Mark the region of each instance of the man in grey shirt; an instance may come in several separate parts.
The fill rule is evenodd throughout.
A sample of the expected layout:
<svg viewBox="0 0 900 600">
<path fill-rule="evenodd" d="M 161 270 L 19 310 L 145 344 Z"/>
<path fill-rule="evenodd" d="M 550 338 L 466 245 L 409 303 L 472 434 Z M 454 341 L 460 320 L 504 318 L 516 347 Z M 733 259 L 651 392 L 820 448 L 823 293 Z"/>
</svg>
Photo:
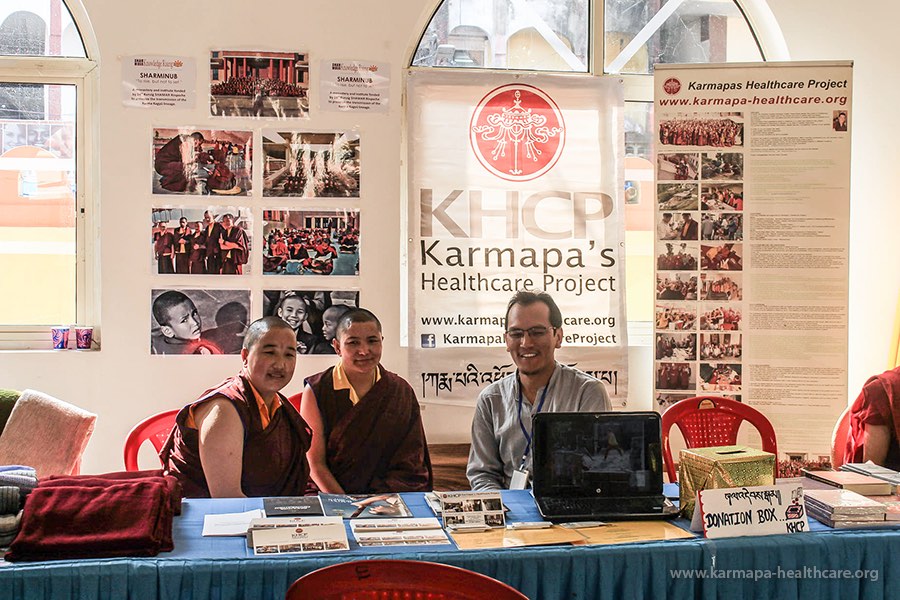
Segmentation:
<svg viewBox="0 0 900 600">
<path fill-rule="evenodd" d="M 600 381 L 576 369 L 557 363 L 553 355 L 562 342 L 562 317 L 558 307 L 550 295 L 544 292 L 520 291 L 509 301 L 506 317 L 506 347 L 517 367 L 516 372 L 488 386 L 479 396 L 472 425 L 472 442 L 467 469 L 467 476 L 473 490 L 508 489 L 513 482 L 515 487 L 523 487 L 531 474 L 531 455 L 532 416 L 540 412 L 595 412 L 611 410 L 610 401 L 604 386 Z"/>
</svg>

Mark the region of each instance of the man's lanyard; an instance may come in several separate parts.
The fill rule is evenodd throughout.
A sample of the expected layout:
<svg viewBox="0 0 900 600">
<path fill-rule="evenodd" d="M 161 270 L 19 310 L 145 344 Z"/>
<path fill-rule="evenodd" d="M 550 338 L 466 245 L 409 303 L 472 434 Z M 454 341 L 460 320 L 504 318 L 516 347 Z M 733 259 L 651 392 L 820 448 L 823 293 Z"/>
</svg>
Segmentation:
<svg viewBox="0 0 900 600">
<path fill-rule="evenodd" d="M 523 402 L 522 393 L 522 386 L 521 381 L 518 381 L 518 419 L 520 427 L 527 441 L 526 448 L 523 455 L 520 469 L 524 470 L 531 447 L 532 441 L 532 433 L 526 429 L 522 420 L 521 415 Z M 548 390 L 550 386 L 549 380 L 541 396 L 541 398 L 537 408 L 537 412 L 540 412 L 544 404 Z"/>
</svg>

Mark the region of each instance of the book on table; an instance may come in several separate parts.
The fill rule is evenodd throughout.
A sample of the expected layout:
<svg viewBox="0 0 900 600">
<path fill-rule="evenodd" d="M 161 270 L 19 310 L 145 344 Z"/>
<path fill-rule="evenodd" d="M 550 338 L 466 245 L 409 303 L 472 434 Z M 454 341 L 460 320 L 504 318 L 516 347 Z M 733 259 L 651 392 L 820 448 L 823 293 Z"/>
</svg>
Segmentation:
<svg viewBox="0 0 900 600">
<path fill-rule="evenodd" d="M 854 472 L 881 479 L 890 483 L 895 486 L 900 485 L 900 472 L 869 462 L 864 463 L 846 463 L 840 466 L 840 470 Z"/>
<path fill-rule="evenodd" d="M 411 517 L 412 513 L 398 493 L 370 494 L 332 494 L 318 493 L 326 516 L 338 516 L 345 519 L 366 518 L 396 518 Z"/>
<path fill-rule="evenodd" d="M 892 485 L 886 481 L 858 473 L 849 471 L 812 470 L 802 469 L 804 476 L 812 480 L 838 488 L 849 490 L 864 495 L 888 495 L 893 493 Z"/>
<path fill-rule="evenodd" d="M 265 513 L 267 517 L 286 516 L 323 516 L 324 512 L 321 502 L 318 496 L 302 496 L 298 497 L 269 497 L 263 499 Z"/>
</svg>

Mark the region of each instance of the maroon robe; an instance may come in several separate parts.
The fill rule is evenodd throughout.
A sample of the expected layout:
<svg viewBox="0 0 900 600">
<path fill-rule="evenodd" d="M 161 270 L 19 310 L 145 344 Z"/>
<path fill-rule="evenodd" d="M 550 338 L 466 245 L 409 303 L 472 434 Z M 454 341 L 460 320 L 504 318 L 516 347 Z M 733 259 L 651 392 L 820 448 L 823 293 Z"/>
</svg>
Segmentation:
<svg viewBox="0 0 900 600">
<path fill-rule="evenodd" d="M 223 241 L 237 244 L 241 247 L 237 249 L 220 249 L 221 257 L 221 274 L 242 274 L 242 267 L 247 261 L 249 257 L 249 246 L 247 234 L 241 227 L 235 225 L 226 231 L 223 227 L 221 238 Z"/>
<path fill-rule="evenodd" d="M 381 377 L 363 398 L 354 406 L 350 400 L 349 389 L 333 390 L 333 367 L 305 380 L 315 394 L 323 424 L 323 433 L 326 439 L 326 457 L 329 469 L 346 493 L 363 493 L 425 491 L 432 490 L 432 469 L 418 402 L 414 391 L 406 381 L 397 375 L 387 371 L 379 365 Z"/>
<path fill-rule="evenodd" d="M 885 426 L 890 430 L 891 438 L 884 466 L 896 470 L 900 467 L 900 413 L 900 367 L 898 367 L 867 379 L 859 395 L 850 407 L 850 430 L 848 434 L 844 462 L 864 462 L 863 451 L 866 437 L 865 428 L 867 424 Z"/>
<path fill-rule="evenodd" d="M 269 424 L 264 430 L 253 392 L 244 376 L 238 375 L 228 379 L 218 386 L 206 391 L 197 401 L 182 408 L 176 416 L 176 424 L 159 454 L 167 475 L 173 475 L 182 483 L 185 497 L 209 497 L 210 493 L 200 458 L 198 429 L 186 427 L 190 409 L 214 398 L 226 397 L 236 409 L 244 426 L 244 441 L 241 484 L 242 491 L 247 497 L 269 496 L 298 496 L 305 493 L 310 468 L 305 455 L 311 444 L 311 433 L 306 423 L 297 411 L 283 395 L 279 394 L 282 405 L 272 416 Z"/>
</svg>

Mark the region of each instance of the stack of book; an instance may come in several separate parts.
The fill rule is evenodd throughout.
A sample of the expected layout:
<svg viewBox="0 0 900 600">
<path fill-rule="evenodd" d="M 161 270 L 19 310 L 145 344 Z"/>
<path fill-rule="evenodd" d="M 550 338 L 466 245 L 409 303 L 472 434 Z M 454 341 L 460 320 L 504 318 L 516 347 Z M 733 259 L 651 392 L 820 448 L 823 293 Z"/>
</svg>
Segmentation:
<svg viewBox="0 0 900 600">
<path fill-rule="evenodd" d="M 843 471 L 853 472 L 873 477 L 887 482 L 894 486 L 900 486 L 900 472 L 868 462 L 866 463 L 845 463 L 839 468 Z"/>
<path fill-rule="evenodd" d="M 855 492 L 864 495 L 889 495 L 895 492 L 890 482 L 857 472 L 845 471 L 813 470 L 802 469 L 804 476 L 809 480 L 823 485 L 808 485 L 804 481 L 804 488 L 810 488 L 827 489 L 829 486 Z"/>
<path fill-rule="evenodd" d="M 834 528 L 853 528 L 885 526 L 886 508 L 884 504 L 865 497 L 858 493 L 844 489 L 806 489 L 804 494 L 808 514 L 820 522 Z"/>
</svg>

